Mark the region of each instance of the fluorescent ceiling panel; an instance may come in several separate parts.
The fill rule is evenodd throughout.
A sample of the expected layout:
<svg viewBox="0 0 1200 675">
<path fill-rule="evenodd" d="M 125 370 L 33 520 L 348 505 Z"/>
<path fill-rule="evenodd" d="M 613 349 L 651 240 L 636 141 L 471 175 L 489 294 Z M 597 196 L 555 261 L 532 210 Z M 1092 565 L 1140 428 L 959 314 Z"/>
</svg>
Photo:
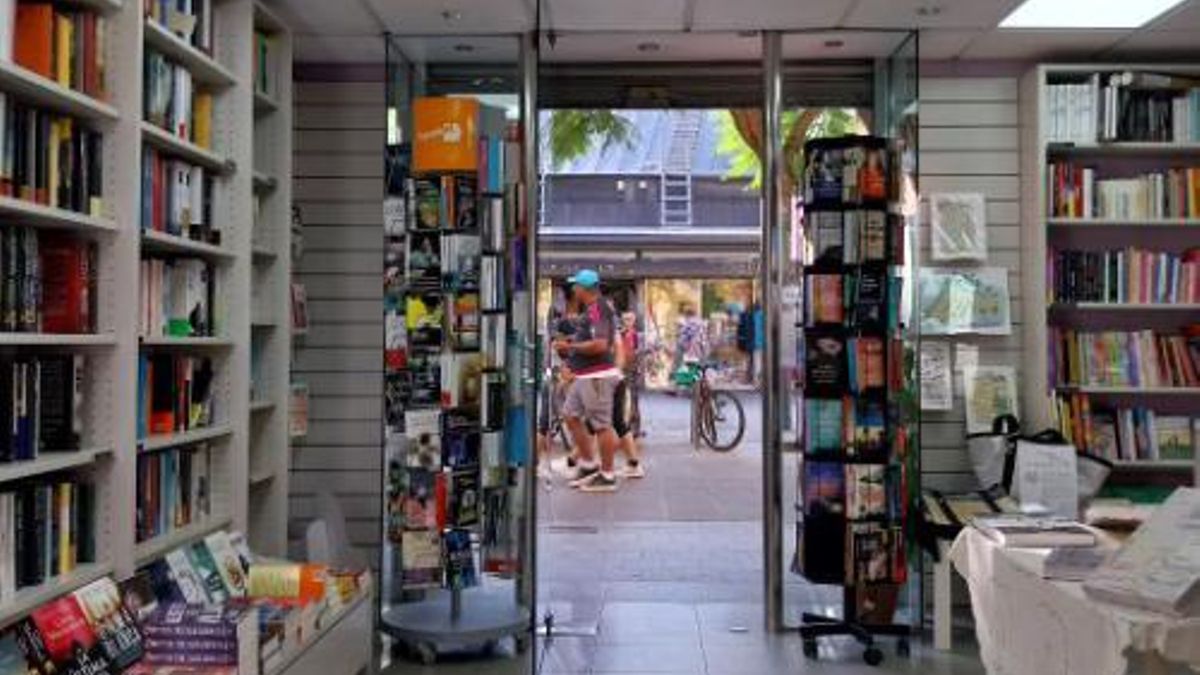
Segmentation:
<svg viewBox="0 0 1200 675">
<path fill-rule="evenodd" d="M 1183 0 L 1027 0 L 999 23 L 1001 28 L 1135 28 L 1143 25 L 1180 3 Z"/>
</svg>

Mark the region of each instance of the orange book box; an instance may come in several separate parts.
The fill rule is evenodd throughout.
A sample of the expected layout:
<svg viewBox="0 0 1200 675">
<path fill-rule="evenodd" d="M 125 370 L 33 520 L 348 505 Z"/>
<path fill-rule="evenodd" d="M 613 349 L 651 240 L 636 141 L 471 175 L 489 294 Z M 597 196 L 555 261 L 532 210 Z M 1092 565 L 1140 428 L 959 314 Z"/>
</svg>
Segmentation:
<svg viewBox="0 0 1200 675">
<path fill-rule="evenodd" d="M 478 166 L 479 104 L 476 100 L 464 98 L 425 97 L 415 100 L 413 110 L 413 168 L 416 173 L 435 172 L 476 171 Z"/>
</svg>

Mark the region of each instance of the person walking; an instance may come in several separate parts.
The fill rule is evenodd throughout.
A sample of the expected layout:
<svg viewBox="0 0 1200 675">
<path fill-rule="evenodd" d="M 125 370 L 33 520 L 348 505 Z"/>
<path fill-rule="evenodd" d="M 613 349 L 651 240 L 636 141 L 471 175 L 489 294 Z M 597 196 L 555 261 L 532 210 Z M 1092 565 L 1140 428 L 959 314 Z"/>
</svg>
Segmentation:
<svg viewBox="0 0 1200 675">
<path fill-rule="evenodd" d="M 563 411 L 566 423 L 579 457 L 570 483 L 584 492 L 611 492 L 617 489 L 614 461 L 619 441 L 613 428 L 613 408 L 615 389 L 623 377 L 615 362 L 618 336 L 615 310 L 601 292 L 599 274 L 593 270 L 581 269 L 568 279 L 572 294 L 581 304 L 581 313 L 571 338 L 557 338 L 552 345 L 574 376 L 568 387 Z M 593 433 L 599 447 L 599 463 L 591 442 Z"/>
</svg>

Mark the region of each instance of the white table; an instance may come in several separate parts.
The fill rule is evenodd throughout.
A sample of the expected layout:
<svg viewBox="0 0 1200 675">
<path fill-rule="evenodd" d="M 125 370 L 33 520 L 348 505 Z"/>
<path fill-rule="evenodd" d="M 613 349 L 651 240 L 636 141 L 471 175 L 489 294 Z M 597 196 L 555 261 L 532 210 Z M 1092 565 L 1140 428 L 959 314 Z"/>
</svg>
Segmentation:
<svg viewBox="0 0 1200 675">
<path fill-rule="evenodd" d="M 1080 583 L 1045 580 L 1036 569 L 1036 553 L 1003 549 L 973 528 L 965 528 L 951 547 L 950 560 L 968 582 L 982 661 L 991 675 L 1124 675 L 1128 673 L 1166 673 L 1185 664 L 1200 670 L 1200 619 L 1182 619 L 1098 602 L 1085 596 Z"/>
</svg>

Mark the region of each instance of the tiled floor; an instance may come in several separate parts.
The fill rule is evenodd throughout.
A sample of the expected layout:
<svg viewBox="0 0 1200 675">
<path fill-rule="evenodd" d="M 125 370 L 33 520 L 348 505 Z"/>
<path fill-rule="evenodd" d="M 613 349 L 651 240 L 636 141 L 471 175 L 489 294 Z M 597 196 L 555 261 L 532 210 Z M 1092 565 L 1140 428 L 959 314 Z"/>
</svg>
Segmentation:
<svg viewBox="0 0 1200 675">
<path fill-rule="evenodd" d="M 753 394 L 740 394 L 747 406 L 748 432 L 744 445 L 732 453 L 695 452 L 687 443 L 688 401 L 658 395 L 645 402 L 647 479 L 625 482 L 617 494 L 587 496 L 555 483 L 539 492 L 539 616 L 552 611 L 557 626 L 584 636 L 542 640 L 536 648 L 537 671 L 527 655 L 480 660 L 466 655 L 427 668 L 401 660 L 386 672 L 398 675 L 473 673 L 566 675 L 580 673 L 664 673 L 690 675 L 764 675 L 778 673 L 846 674 L 855 673 L 924 673 L 930 675 L 976 675 L 984 672 L 970 652 L 946 655 L 914 643 L 911 658 L 898 657 L 891 641 L 884 645 L 886 660 L 880 669 L 863 664 L 860 647 L 848 641 L 823 642 L 819 661 L 805 659 L 796 634 L 768 635 L 763 629 L 760 430 L 761 408 Z M 814 586 L 789 573 L 784 593 L 789 621 L 794 622 L 802 610 L 832 611 L 840 605 L 840 589 Z M 791 483 L 795 468 L 785 466 L 785 484 Z"/>
</svg>

